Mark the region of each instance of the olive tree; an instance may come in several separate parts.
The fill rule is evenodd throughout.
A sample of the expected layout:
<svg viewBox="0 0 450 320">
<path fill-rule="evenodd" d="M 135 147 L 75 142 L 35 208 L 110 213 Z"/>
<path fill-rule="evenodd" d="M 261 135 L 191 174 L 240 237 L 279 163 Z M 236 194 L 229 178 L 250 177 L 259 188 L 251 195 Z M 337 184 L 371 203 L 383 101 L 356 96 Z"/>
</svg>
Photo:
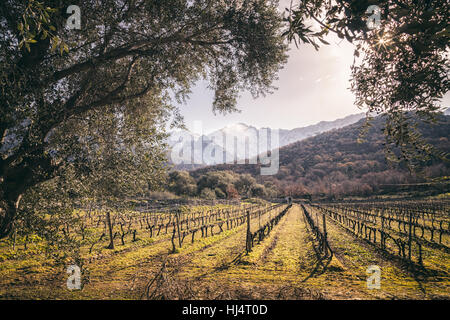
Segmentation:
<svg viewBox="0 0 450 320">
<path fill-rule="evenodd" d="M 106 176 L 94 174 L 99 167 L 112 173 L 103 184 L 114 188 L 114 169 L 123 165 L 115 156 L 124 155 L 130 169 L 138 161 L 137 169 L 143 162 L 133 158 L 133 148 L 141 148 L 145 139 L 154 139 L 140 123 L 141 119 L 150 119 L 149 115 L 174 111 L 170 98 L 181 101 L 186 98 L 192 85 L 201 78 L 207 79 L 215 93 L 213 109 L 222 112 L 236 110 L 236 100 L 241 90 L 249 90 L 255 97 L 271 92 L 273 79 L 286 60 L 286 46 L 279 34 L 282 26 L 276 1 L 250 0 L 219 1 L 215 0 L 88 0 L 79 2 L 81 13 L 80 29 L 67 28 L 67 8 L 74 2 L 65 0 L 5 0 L 0 3 L 0 79 L 1 83 L 0 108 L 0 239 L 10 234 L 23 195 L 32 188 L 63 174 L 68 169 L 86 173 L 85 178 L 100 182 Z M 133 143 L 122 137 L 102 139 L 112 127 L 117 133 L 124 128 L 130 132 L 135 128 Z M 90 133 L 86 131 L 92 121 L 99 124 Z M 127 173 L 124 169 L 118 177 L 126 178 Z M 89 143 L 91 135 L 97 143 Z M 80 180 L 88 186 L 90 181 Z"/>
</svg>

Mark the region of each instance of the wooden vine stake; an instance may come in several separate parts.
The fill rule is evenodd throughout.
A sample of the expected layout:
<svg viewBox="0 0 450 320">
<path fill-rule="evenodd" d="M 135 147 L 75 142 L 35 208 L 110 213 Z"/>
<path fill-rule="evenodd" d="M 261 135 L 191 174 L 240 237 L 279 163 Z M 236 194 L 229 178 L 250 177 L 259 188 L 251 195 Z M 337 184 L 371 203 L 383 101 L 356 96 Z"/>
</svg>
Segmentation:
<svg viewBox="0 0 450 320">
<path fill-rule="evenodd" d="M 175 222 L 173 222 L 173 230 L 171 239 L 172 247 L 172 253 L 175 253 L 176 250 L 175 241 L 174 242 L 176 230 L 175 227 Z"/>
<path fill-rule="evenodd" d="M 326 217 L 324 212 L 323 215 L 323 228 L 324 244 L 324 254 L 326 255 L 328 254 L 327 241 L 327 234 L 326 221 Z"/>
<path fill-rule="evenodd" d="M 247 210 L 247 228 L 246 245 L 246 253 L 248 254 L 251 250 L 251 240 L 250 223 L 250 212 L 251 211 Z"/>
<path fill-rule="evenodd" d="M 411 251 L 412 241 L 412 211 L 410 211 L 409 214 L 409 228 L 408 245 L 408 258 L 411 262 L 411 255 L 412 249 Z"/>
<path fill-rule="evenodd" d="M 108 227 L 110 242 L 110 243 L 107 248 L 108 249 L 114 249 L 113 233 L 111 219 L 109 210 L 106 214 L 106 218 Z"/>
<path fill-rule="evenodd" d="M 177 229 L 179 244 L 180 249 L 182 244 L 181 239 L 180 229 L 179 218 L 180 213 L 179 209 L 176 213 L 176 219 Z"/>
</svg>

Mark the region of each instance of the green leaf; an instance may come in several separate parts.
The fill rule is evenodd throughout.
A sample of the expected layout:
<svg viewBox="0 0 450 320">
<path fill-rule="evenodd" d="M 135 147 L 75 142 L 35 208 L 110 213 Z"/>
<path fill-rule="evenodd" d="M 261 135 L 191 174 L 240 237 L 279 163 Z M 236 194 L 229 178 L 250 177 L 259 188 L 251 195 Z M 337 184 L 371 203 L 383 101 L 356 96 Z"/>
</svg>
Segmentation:
<svg viewBox="0 0 450 320">
<path fill-rule="evenodd" d="M 52 40 L 52 46 L 51 50 L 52 52 L 55 51 L 56 47 L 57 49 L 58 43 L 59 42 L 57 37 L 54 37 Z"/>
<path fill-rule="evenodd" d="M 327 45 L 330 45 L 330 43 L 323 39 L 319 37 L 318 40 L 319 38 L 319 42 L 320 40 L 323 44 Z"/>
</svg>

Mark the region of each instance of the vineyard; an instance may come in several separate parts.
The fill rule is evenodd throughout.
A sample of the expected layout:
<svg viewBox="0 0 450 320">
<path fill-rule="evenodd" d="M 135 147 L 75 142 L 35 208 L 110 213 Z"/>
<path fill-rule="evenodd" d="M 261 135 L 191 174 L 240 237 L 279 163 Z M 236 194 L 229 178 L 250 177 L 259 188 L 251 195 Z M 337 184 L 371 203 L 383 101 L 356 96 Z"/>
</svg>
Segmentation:
<svg viewBox="0 0 450 320">
<path fill-rule="evenodd" d="M 444 214 L 450 212 L 450 205 L 442 204 L 414 202 L 407 204 L 373 204 L 369 203 L 357 205 L 353 204 L 324 206 L 319 205 L 315 206 L 318 210 L 327 215 L 334 221 L 345 227 L 358 237 L 362 238 L 380 248 L 393 253 L 409 262 L 424 266 L 423 258 L 428 248 L 433 248 L 450 254 L 450 220 Z"/>
<path fill-rule="evenodd" d="M 74 220 L 62 226 L 60 232 L 65 237 L 78 241 L 80 248 L 76 257 L 61 257 L 55 254 L 52 239 L 16 235 L 0 243 L 0 297 L 4 299 L 27 298 L 76 299 L 347 299 L 448 299 L 450 295 L 449 267 L 450 263 L 450 202 L 445 200 L 425 201 L 397 201 L 322 203 L 273 203 L 259 200 L 251 202 L 225 202 L 154 206 L 147 203 L 131 206 L 124 204 L 108 207 L 92 205 L 79 207 L 73 214 Z M 82 289 L 72 291 L 67 289 L 67 267 L 70 263 L 80 266 Z M 375 290 L 367 288 L 368 268 L 375 265 L 381 269 L 381 287 Z"/>
</svg>

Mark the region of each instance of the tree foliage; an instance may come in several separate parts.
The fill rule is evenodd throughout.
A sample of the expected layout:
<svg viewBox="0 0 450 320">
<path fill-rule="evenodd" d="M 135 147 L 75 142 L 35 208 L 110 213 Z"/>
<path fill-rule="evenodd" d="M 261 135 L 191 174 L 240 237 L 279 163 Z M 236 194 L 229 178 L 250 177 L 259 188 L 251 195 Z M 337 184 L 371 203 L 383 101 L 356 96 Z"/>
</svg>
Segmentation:
<svg viewBox="0 0 450 320">
<path fill-rule="evenodd" d="M 174 171 L 169 174 L 168 185 L 168 190 L 178 195 L 193 196 L 197 193 L 197 185 L 195 179 L 186 171 Z"/>
<path fill-rule="evenodd" d="M 427 159 L 432 154 L 443 157 L 443 153 L 436 150 L 423 140 L 417 128 L 418 122 L 434 123 L 440 107 L 440 101 L 449 89 L 449 58 L 448 54 L 450 33 L 449 21 L 450 3 L 445 0 L 430 1 L 426 0 L 415 1 L 405 0 L 398 1 L 344 0 L 329 1 L 325 0 L 308 0 L 300 2 L 289 10 L 289 29 L 286 33 L 289 39 L 311 44 L 317 49 L 321 43 L 328 44 L 325 38 L 329 33 L 333 33 L 339 37 L 355 44 L 355 60 L 352 70 L 351 88 L 356 97 L 356 105 L 365 110 L 370 114 L 386 114 L 386 124 L 384 130 L 386 137 L 386 148 L 388 159 L 396 161 L 406 161 L 412 169 L 417 161 Z M 367 21 L 374 12 L 366 10 L 374 4 L 380 8 L 380 24 L 370 29 Z M 394 147 L 400 150 L 400 154 L 392 152 Z"/>
<path fill-rule="evenodd" d="M 206 77 L 215 93 L 214 110 L 226 112 L 235 110 L 238 92 L 247 88 L 255 96 L 272 91 L 271 83 L 286 59 L 286 46 L 280 37 L 281 21 L 274 1 L 250 0 L 221 1 L 203 0 L 157 0 L 81 1 L 81 30 L 71 30 L 65 27 L 67 17 L 66 10 L 72 1 L 59 0 L 37 1 L 4 0 L 0 4 L 0 79 L 1 83 L 0 106 L 0 239 L 10 233 L 20 200 L 28 190 L 72 170 L 85 189 L 96 189 L 99 196 L 115 196 L 125 190 L 140 190 L 145 180 L 155 183 L 162 161 L 161 144 L 157 142 L 163 133 L 164 123 L 171 114 L 180 119 L 169 98 L 184 100 L 194 82 Z"/>
<path fill-rule="evenodd" d="M 205 169 L 200 169 L 191 173 L 186 171 L 174 171 L 170 173 L 167 188 L 168 190 L 175 193 L 180 196 L 200 197 L 210 199 L 235 199 L 243 197 L 248 197 L 273 198 L 277 196 L 276 188 L 272 185 L 258 184 L 255 178 L 248 174 L 238 174 L 231 171 L 202 171 Z"/>
</svg>

